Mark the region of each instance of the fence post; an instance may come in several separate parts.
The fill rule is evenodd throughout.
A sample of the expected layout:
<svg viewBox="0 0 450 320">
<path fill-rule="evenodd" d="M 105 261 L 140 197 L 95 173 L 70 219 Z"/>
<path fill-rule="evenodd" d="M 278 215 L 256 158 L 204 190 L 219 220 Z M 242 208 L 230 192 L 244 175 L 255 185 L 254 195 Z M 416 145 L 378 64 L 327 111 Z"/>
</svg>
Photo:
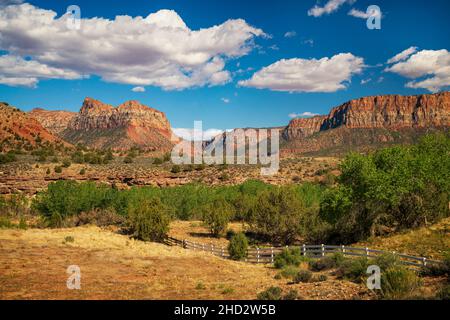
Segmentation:
<svg viewBox="0 0 450 320">
<path fill-rule="evenodd" d="M 423 266 L 426 266 L 427 265 L 426 258 L 424 257 L 422 258 Z"/>
<path fill-rule="evenodd" d="M 222 245 L 222 257 L 224 257 L 224 247 Z"/>
<path fill-rule="evenodd" d="M 259 263 L 260 254 L 259 253 L 259 247 L 257 247 L 257 263 Z"/>
<path fill-rule="evenodd" d="M 274 249 L 275 248 L 271 247 L 271 263 L 274 263 Z"/>
<path fill-rule="evenodd" d="M 322 257 L 325 256 L 325 249 L 324 244 L 321 244 L 322 256 Z"/>
<path fill-rule="evenodd" d="M 345 247 L 343 244 L 341 247 L 343 255 L 345 256 Z"/>
<path fill-rule="evenodd" d="M 214 256 L 214 246 L 215 245 L 211 244 L 211 252 Z"/>
<path fill-rule="evenodd" d="M 205 244 L 203 242 L 202 247 L 202 251 L 206 251 L 205 248 Z"/>
<path fill-rule="evenodd" d="M 366 249 L 366 255 L 368 259 L 369 256 L 369 251 L 368 247 L 364 248 Z"/>
<path fill-rule="evenodd" d="M 306 246 L 304 243 L 302 246 L 303 256 L 306 256 Z"/>
</svg>

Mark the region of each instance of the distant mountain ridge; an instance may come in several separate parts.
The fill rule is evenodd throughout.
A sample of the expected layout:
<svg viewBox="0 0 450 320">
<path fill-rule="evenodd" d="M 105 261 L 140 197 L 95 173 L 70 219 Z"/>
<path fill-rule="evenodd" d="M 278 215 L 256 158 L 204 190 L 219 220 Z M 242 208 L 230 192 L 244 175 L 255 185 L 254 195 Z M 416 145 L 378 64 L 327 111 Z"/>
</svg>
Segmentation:
<svg viewBox="0 0 450 320">
<path fill-rule="evenodd" d="M 361 149 L 382 144 L 414 142 L 419 136 L 428 132 L 447 131 L 450 126 L 450 91 L 438 93 L 409 96 L 393 95 L 372 96 L 351 100 L 331 109 L 330 113 L 309 118 L 298 118 L 291 120 L 287 126 L 273 128 L 279 131 L 281 139 L 280 144 L 282 153 L 312 153 L 329 151 L 338 153 L 354 149 Z M 128 101 L 116 107 L 91 98 L 86 98 L 79 112 L 34 110 L 29 113 L 50 131 L 73 144 L 81 143 L 91 147 L 124 150 L 133 147 L 140 147 L 148 150 L 168 152 L 174 144 L 171 126 L 164 113 L 144 105 L 137 101 Z M 207 147 L 211 142 L 204 142 L 202 146 Z M 225 138 L 223 134 L 218 137 Z"/>
<path fill-rule="evenodd" d="M 450 92 L 441 92 L 441 93 L 410 96 L 390 95 L 365 97 L 349 101 L 332 109 L 328 115 L 317 116 L 310 118 L 299 118 L 291 120 L 287 127 L 283 130 L 282 135 L 286 143 L 282 146 L 286 152 L 297 153 L 314 152 L 329 148 L 364 145 L 374 145 L 378 143 L 397 143 L 408 142 L 415 137 L 430 131 L 447 130 L 450 125 Z"/>
</svg>

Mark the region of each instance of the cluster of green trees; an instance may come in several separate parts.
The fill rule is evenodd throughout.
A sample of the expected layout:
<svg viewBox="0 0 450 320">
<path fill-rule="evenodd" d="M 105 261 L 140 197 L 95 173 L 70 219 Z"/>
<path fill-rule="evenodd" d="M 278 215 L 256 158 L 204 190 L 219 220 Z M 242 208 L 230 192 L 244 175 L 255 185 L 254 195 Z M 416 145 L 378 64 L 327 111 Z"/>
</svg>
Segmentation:
<svg viewBox="0 0 450 320">
<path fill-rule="evenodd" d="M 17 160 L 16 155 L 13 151 L 10 151 L 6 153 L 0 153 L 0 164 L 10 163 L 11 162 L 15 162 Z"/>
<path fill-rule="evenodd" d="M 86 163 L 93 164 L 106 164 L 110 162 L 114 158 L 112 153 L 110 150 L 106 151 L 98 151 L 82 152 L 84 151 L 77 149 L 79 150 L 77 150 L 71 154 L 71 158 L 74 163 L 82 164 Z"/>
<path fill-rule="evenodd" d="M 248 181 L 240 185 L 212 187 L 196 184 L 167 188 L 146 187 L 123 190 L 90 182 L 80 183 L 69 181 L 59 181 L 49 185 L 48 190 L 40 193 L 33 201 L 33 207 L 42 214 L 49 225 L 57 226 L 62 225 L 71 217 L 96 209 L 109 209 L 123 217 L 128 217 L 129 225 L 141 239 L 161 239 L 161 233 L 152 229 L 150 224 L 157 224 L 164 234 L 171 219 L 192 220 L 202 219 L 216 237 L 226 232 L 229 221 L 243 221 L 250 227 L 246 235 L 256 240 L 268 241 L 278 244 L 290 244 L 299 239 L 313 243 L 335 243 L 344 244 L 364 239 L 372 235 L 414 227 L 437 221 L 441 218 L 449 216 L 450 138 L 444 135 L 425 136 L 418 145 L 387 148 L 369 155 L 349 154 L 341 164 L 341 175 L 334 186 L 307 184 L 287 186 L 275 186 L 256 181 Z M 141 223 L 148 227 L 139 228 Z"/>
<path fill-rule="evenodd" d="M 375 235 L 429 224 L 449 215 L 450 175 L 450 139 L 448 135 L 430 135 L 424 137 L 418 144 L 411 146 L 397 146 L 380 150 L 370 155 L 366 156 L 354 153 L 348 155 L 341 165 L 341 174 L 336 187 L 326 190 L 320 208 L 320 217 L 329 224 L 329 237 L 336 242 L 345 243 L 357 241 Z"/>
</svg>

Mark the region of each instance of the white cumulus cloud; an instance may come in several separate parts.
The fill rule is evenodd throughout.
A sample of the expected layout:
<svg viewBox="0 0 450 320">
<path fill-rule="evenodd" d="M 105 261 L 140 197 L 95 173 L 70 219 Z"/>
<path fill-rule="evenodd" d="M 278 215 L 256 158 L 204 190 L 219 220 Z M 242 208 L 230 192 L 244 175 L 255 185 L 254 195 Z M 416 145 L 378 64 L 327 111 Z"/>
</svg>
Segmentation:
<svg viewBox="0 0 450 320">
<path fill-rule="evenodd" d="M 289 38 L 295 37 L 297 35 L 296 31 L 289 31 L 285 33 L 284 36 L 284 37 Z"/>
<path fill-rule="evenodd" d="M 405 60 L 406 59 L 417 51 L 418 48 L 414 46 L 412 46 L 399 53 L 393 57 L 388 60 L 387 63 L 390 64 Z"/>
<path fill-rule="evenodd" d="M 11 86 L 22 86 L 35 87 L 40 79 L 78 79 L 82 78 L 82 75 L 74 71 L 66 70 L 49 66 L 33 60 L 26 60 L 19 56 L 7 55 L 2 55 L 0 58 L 0 84 L 3 84 Z"/>
<path fill-rule="evenodd" d="M 436 92 L 445 87 L 450 86 L 450 52 L 445 49 L 440 50 L 422 50 L 412 55 L 406 60 L 396 63 L 384 70 L 388 72 L 392 72 L 413 80 L 407 83 L 405 87 L 414 88 L 423 88 L 428 90 L 431 92 Z"/>
<path fill-rule="evenodd" d="M 219 85 L 231 81 L 231 73 L 225 69 L 225 60 L 244 56 L 253 49 L 255 37 L 267 37 L 262 30 L 251 26 L 241 19 L 228 20 L 221 24 L 198 30 L 191 30 L 174 10 L 160 10 L 145 17 L 117 16 L 113 20 L 99 17 L 81 19 L 81 29 L 73 30 L 67 27 L 68 14 L 58 17 L 55 11 L 38 8 L 27 3 L 19 5 L 12 5 L 0 8 L 0 49 L 14 56 L 29 57 L 40 64 L 66 72 L 87 75 L 98 75 L 105 81 L 142 86 L 157 86 L 167 90 L 179 90 L 192 87 Z M 24 72 L 17 74 L 1 74 L 1 78 L 34 78 L 29 74 Z"/>
<path fill-rule="evenodd" d="M 213 128 L 202 131 L 198 131 L 198 130 L 194 132 L 194 129 L 190 128 L 173 128 L 172 131 L 173 131 L 175 135 L 189 141 L 207 141 L 224 132 L 224 130 L 218 129 Z"/>
<path fill-rule="evenodd" d="M 319 115 L 319 114 L 307 111 L 306 112 L 300 113 L 291 113 L 288 115 L 290 118 L 305 117 L 313 117 Z"/>
<path fill-rule="evenodd" d="M 355 2 L 357 0 L 330 0 L 322 7 L 317 4 L 307 12 L 309 16 L 319 17 L 325 14 L 330 14 L 338 10 L 344 3 L 348 3 L 351 4 Z"/>
<path fill-rule="evenodd" d="M 144 92 L 146 91 L 144 87 L 140 86 L 139 86 L 132 88 L 132 91 L 135 92 Z"/>
<path fill-rule="evenodd" d="M 275 91 L 298 92 L 334 92 L 346 88 L 346 83 L 350 81 L 353 75 L 361 72 L 365 65 L 363 58 L 355 56 L 350 53 L 340 53 L 330 58 L 326 57 L 319 59 L 303 59 L 297 58 L 280 60 L 254 73 L 250 79 L 239 81 L 239 85 L 245 87 L 251 87 L 261 89 L 269 89 Z"/>
</svg>

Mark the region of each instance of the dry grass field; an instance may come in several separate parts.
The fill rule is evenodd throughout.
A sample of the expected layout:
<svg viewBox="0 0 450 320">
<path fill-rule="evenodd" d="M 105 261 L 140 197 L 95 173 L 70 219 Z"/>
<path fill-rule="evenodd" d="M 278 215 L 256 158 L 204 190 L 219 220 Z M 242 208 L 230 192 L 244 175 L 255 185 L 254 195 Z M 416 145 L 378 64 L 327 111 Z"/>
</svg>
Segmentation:
<svg viewBox="0 0 450 320">
<path fill-rule="evenodd" d="M 92 226 L 65 229 L 30 229 L 26 230 L 8 229 L 0 229 L 0 299 L 240 299 L 255 299 L 257 294 L 271 286 L 279 286 L 285 291 L 295 288 L 303 299 L 368 299 L 373 297 L 363 285 L 345 281 L 340 281 L 331 276 L 325 282 L 292 284 L 286 279 L 274 279 L 277 271 L 270 266 L 254 265 L 243 262 L 236 262 L 215 257 L 207 253 L 196 252 L 154 243 L 145 243 L 111 231 Z M 81 269 L 81 290 L 67 290 L 66 285 L 67 276 L 66 270 L 69 265 L 78 265 Z"/>
</svg>

